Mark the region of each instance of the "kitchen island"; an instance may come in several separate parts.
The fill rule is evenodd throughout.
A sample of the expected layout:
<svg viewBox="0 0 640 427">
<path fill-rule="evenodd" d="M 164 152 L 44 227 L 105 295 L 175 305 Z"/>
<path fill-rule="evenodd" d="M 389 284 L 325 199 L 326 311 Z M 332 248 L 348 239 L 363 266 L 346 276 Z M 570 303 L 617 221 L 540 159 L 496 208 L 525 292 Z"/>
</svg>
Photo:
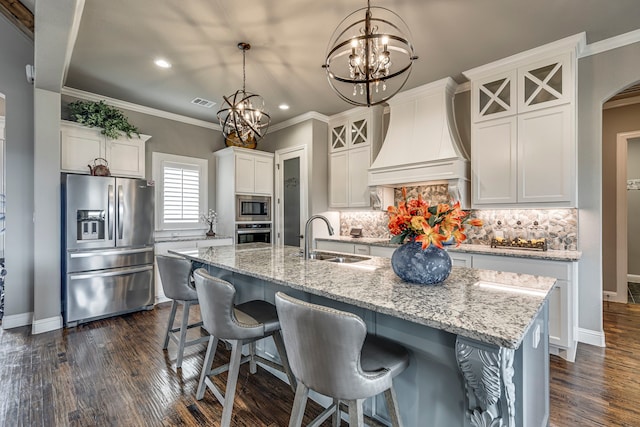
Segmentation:
<svg viewBox="0 0 640 427">
<path fill-rule="evenodd" d="M 548 358 L 547 299 L 556 279 L 528 275 L 454 267 L 448 279 L 439 286 L 424 286 L 405 283 L 393 273 L 388 259 L 375 257 L 353 264 L 339 264 L 318 260 L 303 260 L 299 248 L 287 247 L 242 245 L 172 251 L 208 268 L 211 274 L 234 283 L 238 291 L 238 302 L 259 298 L 272 302 L 278 290 L 301 299 L 353 312 L 365 320 L 369 332 L 398 341 L 411 350 L 411 366 L 394 381 L 404 422 L 408 426 L 546 426 L 548 421 Z M 367 406 L 371 416 L 387 419 L 383 401 L 374 399 Z M 262 349 L 267 355 L 275 353 L 266 346 Z"/>
</svg>

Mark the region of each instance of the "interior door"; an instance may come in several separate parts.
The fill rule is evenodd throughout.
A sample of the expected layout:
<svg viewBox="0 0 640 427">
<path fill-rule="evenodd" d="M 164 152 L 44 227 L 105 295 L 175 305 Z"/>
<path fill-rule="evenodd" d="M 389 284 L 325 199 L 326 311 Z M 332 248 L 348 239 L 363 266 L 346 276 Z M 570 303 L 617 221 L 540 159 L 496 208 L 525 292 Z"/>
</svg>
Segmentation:
<svg viewBox="0 0 640 427">
<path fill-rule="evenodd" d="M 277 218 L 276 225 L 276 243 L 280 245 L 302 246 L 304 242 L 303 235 L 304 226 L 307 216 L 307 176 L 306 147 L 303 146 L 275 151 L 277 168 L 276 201 Z"/>
</svg>

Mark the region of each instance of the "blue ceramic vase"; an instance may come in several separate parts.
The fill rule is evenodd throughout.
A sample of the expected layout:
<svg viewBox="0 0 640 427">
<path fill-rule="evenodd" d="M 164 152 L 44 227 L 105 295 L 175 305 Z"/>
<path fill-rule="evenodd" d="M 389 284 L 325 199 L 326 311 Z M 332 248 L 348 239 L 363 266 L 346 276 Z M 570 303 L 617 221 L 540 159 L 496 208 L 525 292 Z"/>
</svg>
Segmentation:
<svg viewBox="0 0 640 427">
<path fill-rule="evenodd" d="M 392 255 L 391 264 L 395 274 L 405 281 L 413 283 L 429 285 L 438 284 L 442 282 L 449 276 L 452 266 L 452 262 L 448 252 L 431 244 L 427 249 L 423 250 L 421 242 L 408 242 L 396 249 Z"/>
</svg>

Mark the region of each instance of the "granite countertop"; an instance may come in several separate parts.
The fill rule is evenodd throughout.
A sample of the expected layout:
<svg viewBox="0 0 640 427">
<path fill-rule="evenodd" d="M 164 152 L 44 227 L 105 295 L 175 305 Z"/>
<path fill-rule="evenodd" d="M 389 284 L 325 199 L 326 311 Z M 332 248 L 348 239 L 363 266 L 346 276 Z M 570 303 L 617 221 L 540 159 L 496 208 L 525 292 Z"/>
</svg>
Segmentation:
<svg viewBox="0 0 640 427">
<path fill-rule="evenodd" d="M 556 281 L 552 278 L 486 270 L 453 267 L 451 274 L 442 284 L 433 286 L 416 285 L 404 282 L 394 274 L 388 258 L 372 257 L 366 261 L 350 264 L 339 264 L 317 260 L 303 260 L 298 247 L 257 245 L 228 246 L 168 251 L 192 260 L 335 300 L 502 347 L 517 349 Z M 479 281 L 493 283 L 494 287 L 483 287 L 476 285 Z"/>
<path fill-rule="evenodd" d="M 561 250 L 549 250 L 545 251 L 537 250 L 513 249 L 503 248 L 492 248 L 488 245 L 472 244 L 463 244 L 458 247 L 454 246 L 446 246 L 448 251 L 503 256 L 546 260 L 565 261 L 578 261 L 581 256 L 581 251 Z M 400 245 L 391 243 L 390 244 L 389 239 L 375 238 L 354 238 L 347 236 L 333 236 L 329 237 L 315 238 L 318 240 L 329 241 L 387 247 L 397 247 Z"/>
<path fill-rule="evenodd" d="M 229 236 L 222 236 L 218 235 L 211 237 L 204 235 L 192 235 L 190 236 L 172 236 L 156 237 L 153 241 L 156 243 L 175 242 L 194 241 L 206 240 L 227 239 L 233 239 Z"/>
</svg>

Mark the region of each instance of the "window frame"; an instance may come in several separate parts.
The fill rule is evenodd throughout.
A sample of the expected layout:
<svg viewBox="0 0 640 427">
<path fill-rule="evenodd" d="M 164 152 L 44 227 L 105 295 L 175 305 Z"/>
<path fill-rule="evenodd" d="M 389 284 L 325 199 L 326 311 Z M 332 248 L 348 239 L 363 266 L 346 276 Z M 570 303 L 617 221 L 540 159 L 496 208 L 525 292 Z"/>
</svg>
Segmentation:
<svg viewBox="0 0 640 427">
<path fill-rule="evenodd" d="M 155 231 L 182 230 L 198 230 L 206 228 L 199 220 L 196 222 L 178 222 L 164 223 L 164 168 L 167 163 L 173 166 L 184 165 L 191 169 L 199 169 L 199 215 L 208 210 L 208 160 L 206 159 L 169 154 L 165 153 L 152 152 L 152 175 L 155 182 Z"/>
</svg>

